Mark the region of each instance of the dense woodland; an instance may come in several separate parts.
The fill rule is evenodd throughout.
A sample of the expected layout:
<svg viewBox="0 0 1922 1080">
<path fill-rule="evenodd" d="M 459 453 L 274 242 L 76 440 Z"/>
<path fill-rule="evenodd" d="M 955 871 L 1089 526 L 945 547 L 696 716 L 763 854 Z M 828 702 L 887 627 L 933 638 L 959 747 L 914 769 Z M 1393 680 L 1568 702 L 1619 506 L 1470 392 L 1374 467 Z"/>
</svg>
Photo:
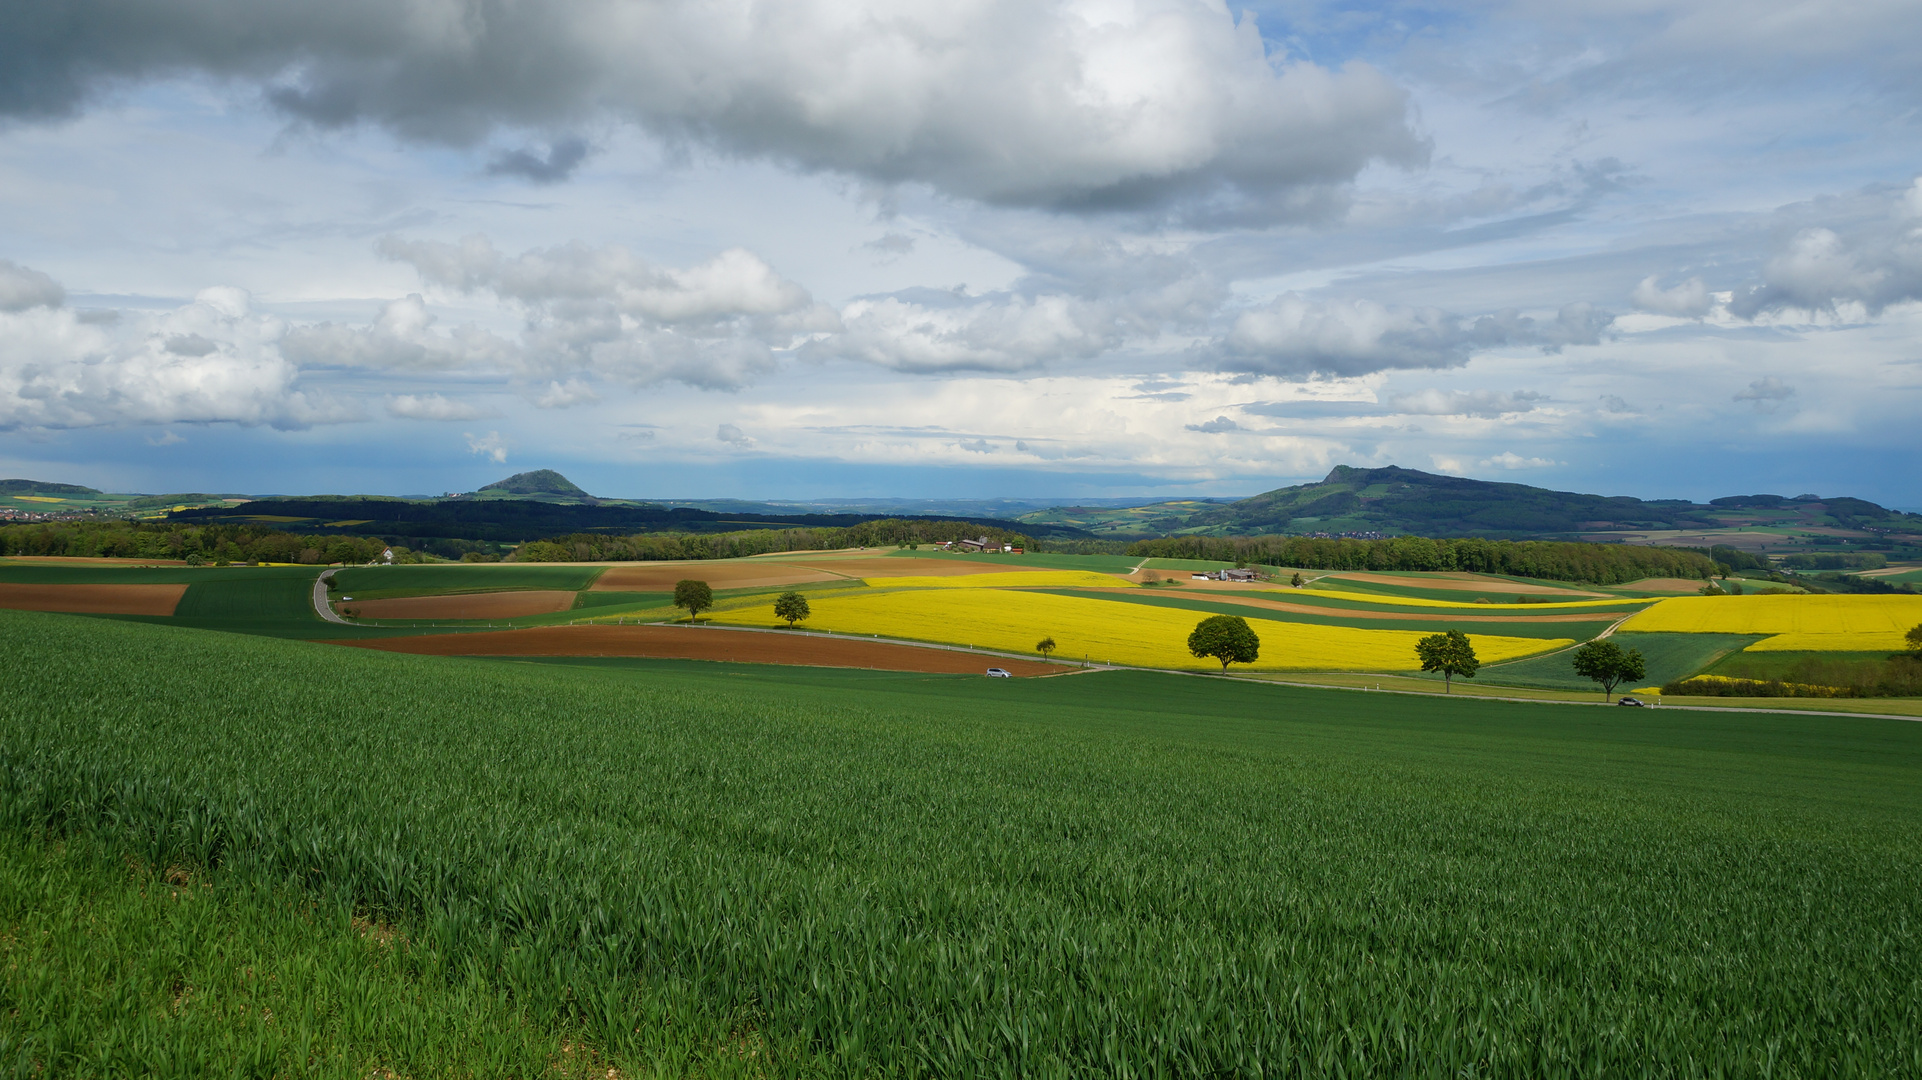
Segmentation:
<svg viewBox="0 0 1922 1080">
<path fill-rule="evenodd" d="M 366 537 L 298 535 L 258 525 L 203 525 L 178 522 L 137 522 L 109 520 L 0 525 L 0 556 L 106 557 L 204 562 L 352 563 L 373 561 L 389 546 L 379 539 Z"/>
<path fill-rule="evenodd" d="M 762 529 L 721 533 L 646 533 L 623 536 L 580 534 L 523 544 L 516 551 L 517 562 L 540 562 L 722 559 L 789 551 L 824 550 L 934 543 L 984 536 L 997 543 L 1023 545 L 1030 541 L 1021 534 L 968 522 L 939 519 L 881 519 L 841 528 Z"/>
<path fill-rule="evenodd" d="M 1374 540 L 1270 536 L 1226 538 L 1189 536 L 1135 542 L 1127 549 L 1130 555 L 1192 559 L 1330 570 L 1415 571 L 1464 571 L 1600 584 L 1618 584 L 1650 577 L 1708 578 L 1719 571 L 1715 561 L 1700 552 L 1628 545 L 1569 542 L 1489 540 L 1480 538 L 1436 539 L 1408 536 Z"/>
</svg>

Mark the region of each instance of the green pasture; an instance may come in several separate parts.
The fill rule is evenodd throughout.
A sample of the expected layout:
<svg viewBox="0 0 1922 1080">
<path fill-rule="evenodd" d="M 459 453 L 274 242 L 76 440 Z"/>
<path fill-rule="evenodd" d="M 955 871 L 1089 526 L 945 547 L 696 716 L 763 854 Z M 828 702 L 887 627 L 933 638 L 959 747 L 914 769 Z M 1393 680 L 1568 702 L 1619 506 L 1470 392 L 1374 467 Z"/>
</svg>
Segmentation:
<svg viewBox="0 0 1922 1080">
<path fill-rule="evenodd" d="M 365 599 L 478 592 L 538 590 L 582 591 L 589 588 L 606 567 L 565 564 L 485 564 L 449 563 L 345 568 L 334 574 L 342 593 Z"/>
<path fill-rule="evenodd" d="M 1757 635 L 1622 632 L 1608 638 L 1624 649 L 1639 649 L 1646 658 L 1647 676 L 1619 689 L 1624 690 L 1656 685 L 1702 672 L 1719 659 L 1763 638 Z M 1597 684 L 1572 672 L 1572 651 L 1544 657 L 1535 657 L 1480 669 L 1477 682 L 1549 689 L 1600 692 Z"/>
<path fill-rule="evenodd" d="M 1777 679 L 1786 680 L 1794 669 L 1811 663 L 1844 665 L 1881 664 L 1893 654 L 1885 650 L 1871 651 L 1797 651 L 1731 652 L 1701 673 L 1728 677 L 1766 680 Z"/>
<path fill-rule="evenodd" d="M 98 619 L 0 611 L 0 825 L 31 866 L 7 886 L 1 972 L 0 1053 L 22 1075 L 306 1074 L 309 1054 L 409 1075 L 508 1075 L 557 1032 L 580 1033 L 619 1075 L 706 1074 L 748 1061 L 755 1075 L 1890 1076 L 1922 1070 L 1922 725 L 1867 719 L 1565 707 L 1338 691 L 1133 671 L 1030 680 L 894 676 L 694 663 L 548 664 L 413 657 Z M 138 900 L 88 874 L 171 867 L 205 883 L 218 930 L 141 930 Z M 233 1039 L 273 1000 L 281 1038 Z M 41 973 L 56 949 L 81 951 L 69 980 Z M 406 943 L 387 969 L 369 959 L 369 940 Z M 466 1043 L 498 1048 L 500 1065 L 460 1056 Z M 282 910 L 316 912 L 307 928 L 274 921 Z M 247 989 L 246 1007 L 206 1019 Z"/>
<path fill-rule="evenodd" d="M 187 567 L 183 566 L 145 567 L 116 564 L 17 563 L 0 561 L 0 581 L 35 584 L 166 584 L 220 582 L 247 579 L 251 576 L 285 574 L 290 568 L 275 567 Z M 298 568 L 310 581 L 324 568 Z"/>
<path fill-rule="evenodd" d="M 1362 629 L 1409 630 L 1436 634 L 1450 628 L 1443 622 L 1346 617 L 1332 610 L 1328 615 L 1278 611 L 1216 599 L 1206 593 L 1180 595 L 1171 590 L 1088 591 L 1065 588 L 1033 591 L 1097 600 L 1190 610 L 1205 614 L 1222 614 L 1251 618 L 1266 618 L 1302 624 L 1352 627 Z M 1462 623 L 1458 628 L 1472 636 L 1479 634 L 1522 637 L 1584 639 L 1596 635 L 1616 620 L 1614 616 L 1601 615 L 1592 621 L 1547 623 L 1518 621 Z M 1432 617 L 1446 616 L 1449 612 L 1427 609 L 1419 613 Z"/>
</svg>

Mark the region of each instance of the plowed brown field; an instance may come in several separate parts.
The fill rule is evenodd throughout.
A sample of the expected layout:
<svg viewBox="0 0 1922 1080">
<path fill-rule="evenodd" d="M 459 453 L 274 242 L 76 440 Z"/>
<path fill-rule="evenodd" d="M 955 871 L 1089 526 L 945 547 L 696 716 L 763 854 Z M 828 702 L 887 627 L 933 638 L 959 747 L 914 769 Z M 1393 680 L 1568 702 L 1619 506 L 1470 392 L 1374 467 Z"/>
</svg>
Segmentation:
<svg viewBox="0 0 1922 1080">
<path fill-rule="evenodd" d="M 48 612 L 171 616 L 187 588 L 187 584 L 46 584 L 0 583 L 0 608 Z"/>
<path fill-rule="evenodd" d="M 1626 590 L 1657 593 L 1694 594 L 1699 592 L 1705 583 L 1700 580 L 1671 578 L 1642 579 L 1620 587 Z"/>
<path fill-rule="evenodd" d="M 1045 571 L 1051 568 L 1020 564 L 1012 561 L 1005 563 L 899 557 L 871 557 L 822 561 L 818 565 L 851 577 L 867 578 L 874 577 L 950 576 L 1021 571 Z"/>
<path fill-rule="evenodd" d="M 631 657 L 708 660 L 937 673 L 981 674 L 989 667 L 1001 667 L 1020 677 L 1073 671 L 1070 666 L 866 640 L 667 626 L 595 626 L 546 627 L 492 632 L 333 642 L 342 645 L 421 655 Z"/>
<path fill-rule="evenodd" d="M 335 605 L 353 611 L 356 617 L 368 619 L 476 619 L 509 618 L 566 611 L 574 605 L 576 593 L 564 590 L 526 590 L 452 595 L 388 598 L 362 601 L 356 600 Z"/>
<path fill-rule="evenodd" d="M 1337 617 L 1349 619 L 1444 623 L 1471 622 L 1526 623 L 1609 622 L 1624 618 L 1627 613 L 1619 611 L 1537 615 L 1515 614 L 1457 614 L 1453 613 L 1417 614 L 1349 608 L 1337 608 L 1269 599 L 1252 595 L 1227 593 L 1223 595 L 1206 597 L 1211 602 L 1220 602 L 1286 612 Z"/>
<path fill-rule="evenodd" d="M 1487 594 L 1533 594 L 1572 595 L 1599 598 L 1609 594 L 1583 590 L 1574 586 L 1556 587 L 1509 581 L 1465 572 L 1426 572 L 1417 577 L 1401 575 L 1360 572 L 1341 572 L 1329 576 L 1337 581 L 1346 580 L 1395 586 L 1406 586 Z"/>
<path fill-rule="evenodd" d="M 716 589 L 763 587 L 839 580 L 841 576 L 803 565 L 771 562 L 730 562 L 709 563 L 693 562 L 669 564 L 617 565 L 604 571 L 591 587 L 594 591 L 671 592 L 677 582 L 684 579 L 703 580 Z"/>
</svg>

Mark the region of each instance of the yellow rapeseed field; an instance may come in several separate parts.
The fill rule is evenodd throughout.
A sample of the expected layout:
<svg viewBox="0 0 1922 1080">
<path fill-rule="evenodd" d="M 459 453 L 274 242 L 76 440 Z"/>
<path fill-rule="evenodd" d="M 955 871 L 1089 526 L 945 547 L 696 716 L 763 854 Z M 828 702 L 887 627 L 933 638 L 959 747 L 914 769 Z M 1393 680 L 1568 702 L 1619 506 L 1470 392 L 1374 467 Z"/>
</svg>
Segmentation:
<svg viewBox="0 0 1922 1080">
<path fill-rule="evenodd" d="M 1214 661 L 1197 660 L 1186 651 L 1186 638 L 1205 613 L 1123 602 L 1022 591 L 947 588 L 867 593 L 841 593 L 815 600 L 806 628 L 1026 652 L 1045 636 L 1056 639 L 1059 659 L 1187 669 L 1219 667 Z M 1408 670 L 1418 668 L 1414 645 L 1424 632 L 1353 628 L 1248 618 L 1261 641 L 1259 662 L 1244 666 L 1255 670 Z M 1574 641 L 1470 634 L 1479 658 L 1487 664 L 1566 647 Z M 762 626 L 779 624 L 770 603 L 716 614 L 713 621 Z"/>
<path fill-rule="evenodd" d="M 1822 650 L 1868 651 L 1903 649 L 1903 634 L 1922 622 L 1922 596 L 1860 595 L 1792 595 L 1685 597 L 1664 600 L 1628 620 L 1620 629 L 1630 631 L 1775 635 L 1748 647 L 1753 651 Z"/>
<path fill-rule="evenodd" d="M 911 588 L 966 589 L 1023 587 L 1032 588 L 1100 587 L 1104 588 L 1136 587 L 1134 583 L 1123 577 L 1090 571 L 1065 570 L 1061 571 L 1022 571 L 940 576 L 924 576 L 863 579 L 865 584 L 877 588 Z"/>
</svg>

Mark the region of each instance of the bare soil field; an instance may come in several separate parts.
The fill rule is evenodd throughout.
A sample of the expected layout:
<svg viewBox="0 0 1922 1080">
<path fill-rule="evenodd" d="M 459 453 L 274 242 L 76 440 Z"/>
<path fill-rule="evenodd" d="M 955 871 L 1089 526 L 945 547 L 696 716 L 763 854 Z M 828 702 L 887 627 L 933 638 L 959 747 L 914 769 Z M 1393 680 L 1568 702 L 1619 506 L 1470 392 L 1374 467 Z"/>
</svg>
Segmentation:
<svg viewBox="0 0 1922 1080">
<path fill-rule="evenodd" d="M 100 566 L 155 566 L 180 567 L 188 565 L 184 560 L 106 557 L 26 556 L 18 555 L 0 558 L 0 563 L 13 563 Z"/>
<path fill-rule="evenodd" d="M 1424 572 L 1419 575 L 1360 572 L 1342 572 L 1330 575 L 1336 581 L 1345 580 L 1385 585 L 1483 593 L 1575 595 L 1602 599 L 1609 594 L 1583 590 L 1575 587 L 1555 587 L 1517 582 L 1466 572 Z"/>
<path fill-rule="evenodd" d="M 840 580 L 841 575 L 794 563 L 749 563 L 725 561 L 721 562 L 684 562 L 668 564 L 617 564 L 602 573 L 591 587 L 591 591 L 650 592 L 671 592 L 678 581 L 685 579 L 703 580 L 716 589 L 764 587 Z"/>
<path fill-rule="evenodd" d="M 188 586 L 184 584 L 46 584 L 0 583 L 0 608 L 47 612 L 171 616 Z"/>
<path fill-rule="evenodd" d="M 495 619 L 554 613 L 568 610 L 574 605 L 576 593 L 564 590 L 522 590 L 501 592 L 389 598 L 335 604 L 337 611 L 343 607 L 353 611 L 356 617 L 371 619 Z"/>
<path fill-rule="evenodd" d="M 834 560 L 809 560 L 814 564 L 838 574 L 856 578 L 942 576 L 959 576 L 976 574 L 1027 571 L 1046 571 L 1054 568 L 1020 564 L 1012 561 L 1005 564 L 998 563 L 906 557 L 868 557 Z"/>
<path fill-rule="evenodd" d="M 1037 676 L 1074 670 L 1067 665 L 1010 659 L 879 641 L 671 626 L 594 626 L 546 627 L 481 633 L 344 641 L 335 644 L 420 655 L 447 656 L 532 656 L 639 657 L 727 661 L 936 673 L 981 674 L 990 666 L 1003 668 L 1018 676 Z"/>
<path fill-rule="evenodd" d="M 1626 616 L 1621 612 L 1606 612 L 1533 615 L 1520 613 L 1482 614 L 1458 614 L 1447 612 L 1413 614 L 1348 608 L 1335 608 L 1275 600 L 1253 595 L 1236 595 L 1232 594 L 1208 597 L 1209 602 L 1224 602 L 1276 611 L 1354 619 L 1406 622 L 1456 623 L 1469 622 L 1524 623 L 1612 622 Z"/>
<path fill-rule="evenodd" d="M 1623 590 L 1646 592 L 1684 594 L 1694 594 L 1699 592 L 1705 583 L 1699 580 L 1674 578 L 1653 578 L 1638 580 L 1618 587 Z"/>
</svg>

